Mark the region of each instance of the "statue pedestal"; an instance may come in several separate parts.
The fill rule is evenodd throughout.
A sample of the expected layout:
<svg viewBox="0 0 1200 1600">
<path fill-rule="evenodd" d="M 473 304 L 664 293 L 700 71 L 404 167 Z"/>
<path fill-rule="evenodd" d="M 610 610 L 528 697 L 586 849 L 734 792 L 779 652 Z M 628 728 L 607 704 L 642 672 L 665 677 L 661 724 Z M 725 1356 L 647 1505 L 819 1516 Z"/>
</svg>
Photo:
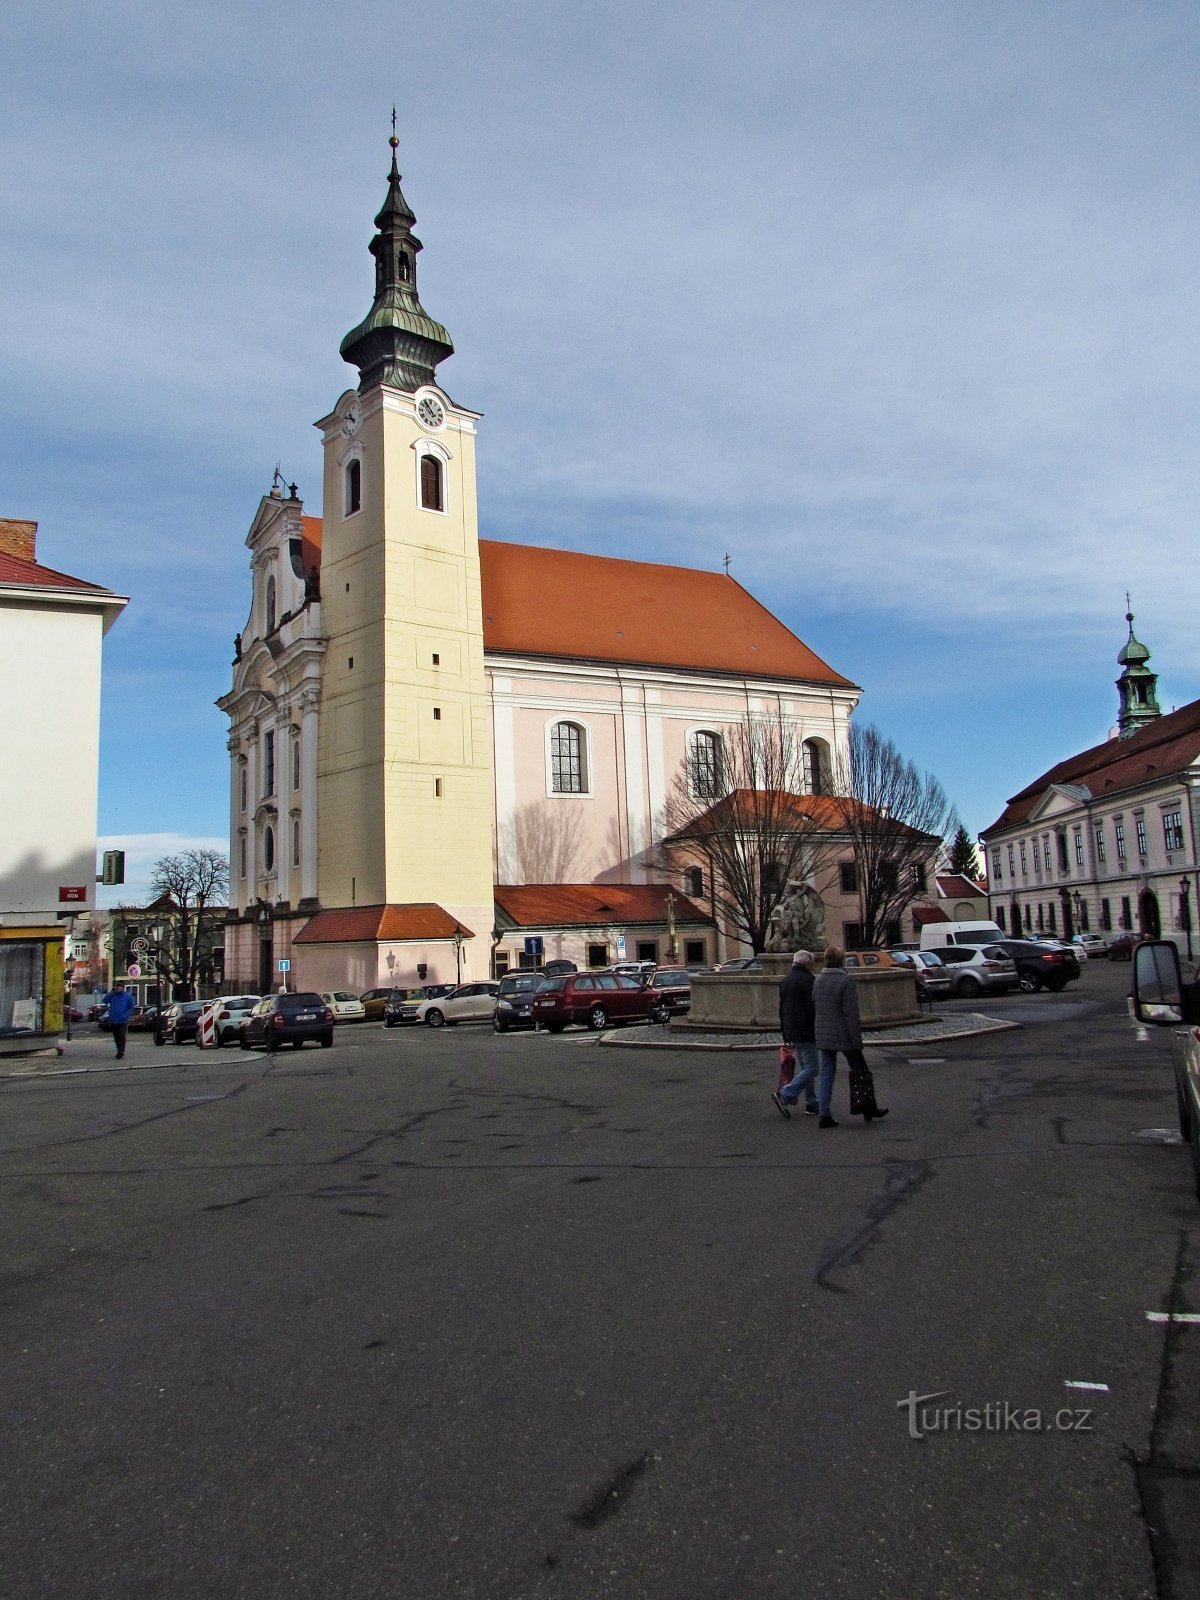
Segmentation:
<svg viewBox="0 0 1200 1600">
<path fill-rule="evenodd" d="M 779 986 L 792 965 L 792 954 L 767 952 L 761 956 L 762 970 L 695 974 L 691 981 L 691 1008 L 688 1015 L 671 1019 L 671 1030 L 715 1032 L 779 1032 Z M 919 1018 L 915 974 L 903 967 L 868 969 L 849 969 L 857 988 L 863 1033 Z M 814 957 L 814 974 L 823 969 L 823 958 Z"/>
</svg>

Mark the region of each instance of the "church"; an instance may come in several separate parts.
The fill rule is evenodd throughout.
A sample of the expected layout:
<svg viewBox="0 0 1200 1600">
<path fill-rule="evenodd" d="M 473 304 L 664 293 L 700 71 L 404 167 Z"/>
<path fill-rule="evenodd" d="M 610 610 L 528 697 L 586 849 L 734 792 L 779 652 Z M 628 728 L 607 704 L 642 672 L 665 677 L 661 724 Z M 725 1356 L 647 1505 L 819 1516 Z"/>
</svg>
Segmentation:
<svg viewBox="0 0 1200 1600">
<path fill-rule="evenodd" d="M 475 454 L 481 416 L 446 392 L 437 370 L 454 345 L 418 300 L 416 220 L 402 192 L 394 135 L 387 196 L 374 224 L 374 302 L 340 347 L 360 378 L 318 423 L 325 449 L 321 517 L 308 515 L 294 485 L 276 484 L 260 503 L 247 536 L 252 578 L 250 618 L 235 644 L 232 688 L 217 702 L 230 718 L 230 910 L 226 933 L 225 986 L 350 988 L 483 979 L 556 957 L 595 967 L 635 958 L 708 965 L 740 950 L 720 916 L 702 863 L 671 870 L 662 851 L 668 795 L 680 772 L 715 772 L 730 728 L 757 715 L 781 719 L 802 749 L 807 789 L 821 794 L 843 753 L 859 687 L 826 664 L 730 575 L 479 538 Z"/>
</svg>

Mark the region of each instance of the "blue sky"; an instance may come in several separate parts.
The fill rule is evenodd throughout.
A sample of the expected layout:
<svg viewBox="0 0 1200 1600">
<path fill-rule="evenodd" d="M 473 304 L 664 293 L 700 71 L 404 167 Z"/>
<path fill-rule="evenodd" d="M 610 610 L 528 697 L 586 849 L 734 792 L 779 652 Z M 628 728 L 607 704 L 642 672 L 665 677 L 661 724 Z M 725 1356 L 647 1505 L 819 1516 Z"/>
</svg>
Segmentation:
<svg viewBox="0 0 1200 1600">
<path fill-rule="evenodd" d="M 421 298 L 458 347 L 440 374 L 452 396 L 483 413 L 479 460 L 481 530 L 489 536 L 714 568 L 728 550 L 734 575 L 865 693 L 860 712 L 941 779 L 973 832 L 1053 760 L 1103 738 L 1111 725 L 1127 588 L 1168 708 L 1200 696 L 1192 553 L 1200 490 L 1197 97 L 1200 12 L 1194 4 L 745 3 L 697 15 L 654 4 L 462 0 L 450 10 L 399 4 L 11 4 L 0 19 L 8 91 L 0 109 L 3 279 L 0 514 L 39 520 L 39 558 L 132 596 L 105 649 L 99 832 L 146 862 L 172 844 L 226 838 L 226 725 L 212 702 L 228 686 L 231 642 L 248 611 L 247 527 L 276 464 L 319 511 L 319 418 L 353 380 L 336 347 L 371 301 L 370 222 L 384 196 L 390 109 L 397 102 L 405 192 L 418 217 Z"/>
</svg>

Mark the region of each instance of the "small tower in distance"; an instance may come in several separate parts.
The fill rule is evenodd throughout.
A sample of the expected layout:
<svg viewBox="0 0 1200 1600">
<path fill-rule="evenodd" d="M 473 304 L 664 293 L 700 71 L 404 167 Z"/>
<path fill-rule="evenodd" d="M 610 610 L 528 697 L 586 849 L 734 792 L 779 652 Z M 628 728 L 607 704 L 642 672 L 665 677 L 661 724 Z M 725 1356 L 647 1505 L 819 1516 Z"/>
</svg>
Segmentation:
<svg viewBox="0 0 1200 1600">
<path fill-rule="evenodd" d="M 1128 737 L 1162 715 L 1156 696 L 1157 675 L 1146 666 L 1152 652 L 1133 635 L 1133 612 L 1127 608 L 1126 619 L 1129 630 L 1128 638 L 1118 655 L 1118 662 L 1123 669 L 1116 683 L 1119 697 L 1118 734 L 1121 738 Z"/>
</svg>

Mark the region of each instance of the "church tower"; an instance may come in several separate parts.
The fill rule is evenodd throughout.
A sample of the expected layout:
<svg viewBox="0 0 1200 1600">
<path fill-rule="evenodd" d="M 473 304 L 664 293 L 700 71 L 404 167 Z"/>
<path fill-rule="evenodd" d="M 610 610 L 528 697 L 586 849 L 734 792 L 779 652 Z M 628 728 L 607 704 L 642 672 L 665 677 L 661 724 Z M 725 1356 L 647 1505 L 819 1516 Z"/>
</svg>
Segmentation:
<svg viewBox="0 0 1200 1600">
<path fill-rule="evenodd" d="M 319 424 L 324 440 L 322 614 L 326 635 L 319 764 L 319 897 L 323 908 L 421 908 L 425 921 L 440 906 L 447 936 L 456 922 L 476 938 L 463 947 L 463 976 L 487 977 L 488 937 L 494 921 L 491 834 L 492 809 L 476 501 L 475 440 L 478 415 L 455 403 L 437 382 L 436 367 L 454 351 L 448 331 L 425 313 L 417 294 L 415 217 L 402 194 L 394 131 L 388 190 L 369 249 L 375 260 L 375 297 L 366 318 L 342 339 L 341 355 L 360 372 L 360 381 Z"/>
<path fill-rule="evenodd" d="M 1123 670 L 1116 684 L 1119 696 L 1118 735 L 1123 738 L 1131 735 L 1160 716 L 1161 712 L 1156 696 L 1157 675 L 1146 666 L 1152 652 L 1135 638 L 1133 631 L 1133 614 L 1128 609 L 1125 617 L 1129 630 L 1128 639 L 1117 656 Z"/>
</svg>

